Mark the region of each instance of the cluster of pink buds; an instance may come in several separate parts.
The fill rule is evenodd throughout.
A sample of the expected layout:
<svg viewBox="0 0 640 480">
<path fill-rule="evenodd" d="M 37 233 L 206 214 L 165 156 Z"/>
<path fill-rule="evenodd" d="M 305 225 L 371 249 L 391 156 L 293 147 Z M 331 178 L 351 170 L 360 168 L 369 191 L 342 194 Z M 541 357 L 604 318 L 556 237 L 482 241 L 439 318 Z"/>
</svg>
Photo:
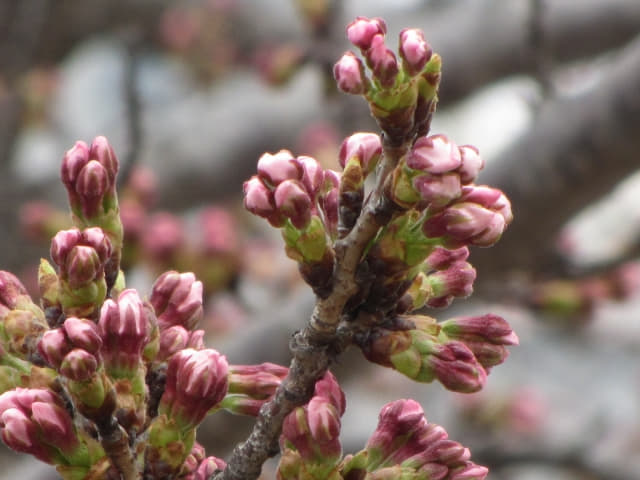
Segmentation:
<svg viewBox="0 0 640 480">
<path fill-rule="evenodd" d="M 59 473 L 74 473 L 76 478 L 84 478 L 96 461 L 106 455 L 98 443 L 89 437 L 78 432 L 69 413 L 65 408 L 63 400 L 50 390 L 17 388 L 0 395 L 0 427 L 3 441 L 14 450 L 30 454 L 47 463 L 60 465 Z"/>
<path fill-rule="evenodd" d="M 385 45 L 386 25 L 382 19 L 359 17 L 347 27 L 347 36 L 350 42 L 359 49 L 365 60 L 364 64 L 353 52 L 346 52 L 334 67 L 334 74 L 339 89 L 350 94 L 363 95 L 367 98 L 373 115 L 386 135 L 396 143 L 427 132 L 437 99 L 436 94 L 440 78 L 440 57 L 432 52 L 421 31 L 416 29 L 406 29 L 401 32 L 399 38 L 399 54 L 402 61 L 400 66 L 393 51 Z M 365 67 L 365 62 L 371 73 L 368 77 Z"/>
<path fill-rule="evenodd" d="M 205 450 L 203 446 L 197 442 L 195 442 L 190 453 L 185 460 L 182 466 L 179 477 L 182 480 L 208 480 L 214 474 L 225 469 L 226 464 L 223 460 L 213 456 L 206 457 Z"/>
<path fill-rule="evenodd" d="M 337 234 L 337 204 L 339 176 L 336 172 L 323 169 L 314 158 L 306 156 L 294 157 L 288 150 L 282 150 L 274 154 L 263 154 L 258 161 L 258 173 L 244 184 L 244 205 L 250 212 L 266 219 L 274 226 L 283 229 L 282 233 L 287 246 L 287 255 L 299 262 L 301 271 L 305 279 L 319 294 L 327 288 L 327 282 L 333 268 L 334 253 L 329 243 Z"/>
<path fill-rule="evenodd" d="M 376 328 L 371 331 L 367 339 L 360 344 L 364 354 L 371 361 L 394 369 L 417 381 L 430 382 L 436 379 L 448 389 L 460 392 L 476 392 L 484 386 L 490 368 L 503 362 L 509 356 L 505 346 L 518 345 L 518 338 L 506 321 L 498 316 L 489 314 L 478 317 L 459 317 L 438 324 L 433 318 L 421 315 L 412 315 L 396 319 L 397 329 Z"/>
<path fill-rule="evenodd" d="M 485 480 L 489 470 L 470 461 L 470 450 L 457 442 L 448 438 L 448 434 L 441 426 L 428 423 L 420 405 L 412 400 L 397 400 L 384 406 L 380 412 L 378 426 L 369 439 L 365 449 L 345 459 L 343 469 L 343 478 L 367 478 L 385 480 L 399 479 L 460 480 Z"/>
<path fill-rule="evenodd" d="M 337 471 L 342 452 L 339 436 L 342 416 L 346 407 L 344 394 L 332 374 L 328 372 L 325 376 L 316 383 L 314 394 L 308 404 L 295 410 L 287 416 L 283 424 L 283 429 L 281 439 L 281 447 L 283 452 L 278 471 L 279 478 L 283 480 L 303 478 L 318 478 L 335 479 L 342 478 Z"/>
<path fill-rule="evenodd" d="M 52 240 L 50 252 L 52 260 L 58 267 L 58 275 L 59 279 L 57 295 L 57 302 L 64 314 L 85 317 L 94 317 L 97 313 L 96 305 L 100 305 L 107 295 L 107 286 L 105 275 L 113 250 L 111 240 L 100 227 L 90 227 L 81 231 L 75 228 L 58 232 Z M 50 276 L 51 268 L 44 261 L 41 265 L 41 277 Z M 47 284 L 48 290 L 55 289 L 55 283 Z M 47 292 L 53 297 L 53 292 Z"/>
</svg>

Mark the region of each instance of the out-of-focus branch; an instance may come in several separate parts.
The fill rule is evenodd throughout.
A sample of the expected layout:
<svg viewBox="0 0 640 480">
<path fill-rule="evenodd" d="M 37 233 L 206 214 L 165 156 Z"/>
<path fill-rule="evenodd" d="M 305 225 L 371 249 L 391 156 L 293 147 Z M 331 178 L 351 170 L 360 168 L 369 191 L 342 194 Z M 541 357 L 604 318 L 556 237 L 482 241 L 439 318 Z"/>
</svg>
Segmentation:
<svg viewBox="0 0 640 480">
<path fill-rule="evenodd" d="M 474 264 L 481 273 L 480 278 L 515 270 L 537 272 L 557 270 L 554 255 L 550 252 L 553 236 L 564 223 L 581 208 L 610 191 L 614 185 L 627 175 L 640 167 L 637 156 L 640 149 L 640 81 L 640 36 L 626 48 L 607 68 L 604 79 L 592 89 L 579 97 L 556 99 L 543 106 L 530 129 L 481 174 L 481 180 L 504 189 L 512 203 L 516 219 L 489 257 L 482 249 L 473 253 Z"/>
</svg>

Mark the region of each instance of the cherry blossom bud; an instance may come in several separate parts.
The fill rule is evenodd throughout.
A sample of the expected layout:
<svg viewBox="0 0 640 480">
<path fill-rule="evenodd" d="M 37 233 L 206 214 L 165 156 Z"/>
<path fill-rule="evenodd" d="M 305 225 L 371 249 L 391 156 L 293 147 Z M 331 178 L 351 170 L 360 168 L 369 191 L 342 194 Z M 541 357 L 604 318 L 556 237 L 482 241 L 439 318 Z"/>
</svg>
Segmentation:
<svg viewBox="0 0 640 480">
<path fill-rule="evenodd" d="M 0 318 L 1 318 L 4 307 L 5 311 L 15 309 L 19 304 L 21 297 L 28 296 L 28 292 L 19 279 L 13 274 L 7 271 L 0 271 Z"/>
<path fill-rule="evenodd" d="M 59 368 L 65 356 L 73 347 L 66 335 L 63 328 L 56 328 L 45 332 L 38 344 L 38 351 L 48 364 L 55 369 Z"/>
<path fill-rule="evenodd" d="M 413 182 L 414 188 L 420 195 L 421 199 L 420 203 L 426 205 L 435 211 L 448 205 L 460 197 L 462 191 L 459 176 L 453 173 L 438 175 L 420 175 L 415 178 Z"/>
<path fill-rule="evenodd" d="M 465 464 L 459 467 L 457 467 L 451 470 L 450 475 L 451 480 L 485 480 L 489 472 L 489 471 L 486 467 L 475 464 L 472 462 L 465 462 Z"/>
<path fill-rule="evenodd" d="M 74 381 L 81 382 L 85 382 L 90 380 L 96 372 L 98 367 L 98 362 L 95 356 L 85 350 L 77 348 L 72 350 L 67 354 L 64 357 L 59 368 L 61 374 L 66 377 Z"/>
<path fill-rule="evenodd" d="M 368 64 L 372 71 L 374 76 L 382 86 L 388 88 L 394 85 L 399 70 L 395 54 L 385 46 L 383 35 L 378 34 L 373 36 L 369 49 L 364 53 Z"/>
<path fill-rule="evenodd" d="M 112 186 L 110 182 L 109 175 L 104 166 L 95 160 L 91 160 L 80 171 L 76 180 L 75 189 L 82 202 L 83 214 L 87 217 L 91 217 L 99 212 L 100 205 L 104 196 Z"/>
<path fill-rule="evenodd" d="M 243 394 L 255 399 L 265 399 L 272 396 L 277 388 L 288 373 L 289 368 L 268 362 L 258 365 L 230 365 L 229 386 L 228 390 L 230 394 Z"/>
<path fill-rule="evenodd" d="M 415 76 L 421 72 L 432 55 L 432 49 L 427 43 L 424 38 L 423 32 L 417 29 L 409 28 L 400 31 L 399 42 L 399 53 L 403 61 L 403 67 L 410 76 Z"/>
<path fill-rule="evenodd" d="M 365 73 L 364 65 L 360 59 L 355 56 L 352 52 L 346 52 L 336 63 L 333 68 L 333 73 L 338 89 L 349 94 L 360 95 L 365 93 L 371 87 Z"/>
<path fill-rule="evenodd" d="M 431 297 L 426 303 L 432 307 L 440 307 L 449 305 L 454 297 L 466 298 L 473 292 L 473 283 L 476 277 L 476 271 L 467 261 L 458 261 L 453 263 L 445 270 L 439 270 L 428 275 L 427 278 L 431 288 Z"/>
<path fill-rule="evenodd" d="M 447 389 L 458 392 L 467 393 L 479 391 L 483 387 L 486 382 L 486 372 L 482 366 L 477 360 L 470 349 L 464 343 L 457 341 L 450 341 L 450 342 L 437 346 L 434 354 L 428 356 L 427 363 L 433 374 Z"/>
<path fill-rule="evenodd" d="M 501 317 L 491 314 L 481 316 L 463 317 L 453 318 L 441 323 L 442 331 L 448 338 L 461 341 L 469 347 L 483 367 L 488 368 L 502 363 L 509 354 L 504 347 L 510 345 L 519 345 L 519 339 L 508 323 Z"/>
<path fill-rule="evenodd" d="M 274 193 L 276 207 L 281 214 L 288 218 L 296 228 L 303 229 L 308 225 L 311 218 L 311 199 L 299 181 L 291 180 L 285 180 L 279 184 Z"/>
<path fill-rule="evenodd" d="M 160 345 L 156 360 L 161 361 L 165 360 L 175 353 L 186 348 L 189 340 L 190 332 L 180 325 L 175 325 L 163 330 L 160 334 Z"/>
<path fill-rule="evenodd" d="M 168 364 L 165 390 L 159 404 L 159 413 L 174 419 L 184 429 L 193 428 L 203 420 L 209 410 L 221 402 L 227 393 L 228 385 L 228 364 L 225 357 L 220 355 L 217 351 L 210 349 L 199 350 L 185 349 L 173 355 L 169 360 Z"/>
<path fill-rule="evenodd" d="M 369 451 L 370 458 L 370 462 L 374 464 L 390 456 L 396 450 L 409 440 L 410 435 L 417 433 L 426 423 L 423 410 L 420 404 L 414 400 L 410 399 L 406 400 L 397 400 L 383 406 L 379 414 L 378 425 L 368 440 L 365 448 Z"/>
<path fill-rule="evenodd" d="M 356 157 L 366 175 L 372 172 L 375 168 L 382 153 L 382 143 L 380 138 L 376 133 L 358 132 L 346 138 L 341 145 L 339 153 L 339 160 L 340 164 L 344 169 L 347 162 L 352 158 Z"/>
<path fill-rule="evenodd" d="M 300 167 L 296 162 L 291 152 L 287 150 L 281 150 L 275 154 L 264 153 L 259 159 L 257 165 L 258 177 L 273 187 L 278 186 L 282 181 L 293 179 L 297 180 L 301 179 L 302 171 Z"/>
<path fill-rule="evenodd" d="M 444 135 L 434 135 L 427 137 L 421 137 L 416 141 L 408 155 L 407 160 L 407 166 L 416 170 L 421 170 L 433 174 L 441 174 L 454 171 L 460 167 L 462 162 L 462 158 L 458 147 Z"/>
<path fill-rule="evenodd" d="M 370 48 L 373 37 L 378 34 L 384 35 L 387 30 L 385 22 L 380 18 L 375 18 L 371 19 L 364 17 L 358 17 L 348 25 L 346 30 L 349 41 L 356 46 L 364 50 Z"/>
<path fill-rule="evenodd" d="M 476 178 L 479 172 L 483 169 L 485 164 L 484 159 L 480 156 L 477 148 L 470 145 L 464 145 L 459 147 L 459 151 L 461 156 L 461 164 L 457 171 L 460 176 L 461 182 L 465 185 L 472 183 Z"/>
<path fill-rule="evenodd" d="M 143 303 L 136 290 L 126 289 L 119 295 L 117 301 L 107 298 L 102 307 L 98 324 L 103 343 L 102 353 L 105 365 L 111 375 L 129 377 L 136 374 L 142 360 L 142 350 L 149 339 L 150 325 Z"/>
<path fill-rule="evenodd" d="M 68 317 L 63 324 L 63 329 L 68 339 L 75 347 L 80 348 L 94 354 L 100 350 L 102 346 L 102 340 L 96 323 L 87 319 L 82 319 L 75 317 Z"/>
<path fill-rule="evenodd" d="M 497 212 L 503 217 L 506 226 L 512 221 L 513 217 L 509 200 L 500 190 L 491 187 L 480 185 L 470 185 L 464 187 L 460 202 L 471 202 L 476 203 L 490 210 Z"/>
<path fill-rule="evenodd" d="M 324 179 L 324 171 L 321 165 L 315 158 L 308 156 L 298 156 L 295 160 L 302 170 L 302 177 L 301 181 L 305 189 L 312 199 L 315 199 L 319 193 L 323 185 Z"/>
<path fill-rule="evenodd" d="M 426 260 L 428 267 L 435 270 L 445 270 L 451 267 L 454 263 L 466 260 L 469 256 L 469 251 L 468 247 L 463 247 L 456 249 L 450 250 L 440 246 L 437 246 L 429 255 Z"/>
<path fill-rule="evenodd" d="M 324 177 L 325 193 L 319 199 L 319 203 L 324 214 L 324 223 L 327 230 L 333 238 L 337 235 L 337 230 L 339 217 L 338 213 L 339 203 L 339 188 L 341 176 L 339 172 L 327 169 L 324 173 Z"/>
<path fill-rule="evenodd" d="M 192 272 L 180 273 L 173 271 L 167 271 L 160 276 L 153 285 L 150 300 L 158 319 L 158 324 L 161 331 L 173 325 L 181 325 L 188 330 L 192 330 L 203 316 L 202 302 L 202 295 L 203 287 L 201 282 L 196 280 L 195 276 Z"/>
<path fill-rule="evenodd" d="M 207 480 L 211 478 L 213 474 L 219 471 L 223 471 L 226 467 L 226 462 L 223 460 L 213 456 L 209 456 L 201 461 L 195 473 L 193 480 Z"/>
<path fill-rule="evenodd" d="M 119 163 L 112 147 L 104 136 L 99 136 L 94 138 L 90 147 L 89 158 L 97 160 L 106 170 L 112 183 L 114 182 L 119 167 Z"/>
<path fill-rule="evenodd" d="M 77 141 L 73 147 L 67 151 L 63 159 L 61 170 L 61 177 L 63 182 L 68 189 L 72 188 L 81 170 L 89 160 L 89 148 L 85 142 L 81 141 Z"/>
</svg>

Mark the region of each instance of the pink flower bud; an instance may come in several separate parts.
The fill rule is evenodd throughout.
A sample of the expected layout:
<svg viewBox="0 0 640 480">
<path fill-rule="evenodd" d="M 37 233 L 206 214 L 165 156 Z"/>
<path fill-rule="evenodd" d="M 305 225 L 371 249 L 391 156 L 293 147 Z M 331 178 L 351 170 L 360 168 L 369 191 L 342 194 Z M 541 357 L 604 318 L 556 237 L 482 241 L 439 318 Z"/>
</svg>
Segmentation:
<svg viewBox="0 0 640 480">
<path fill-rule="evenodd" d="M 89 148 L 85 142 L 81 141 L 77 141 L 73 147 L 67 151 L 63 159 L 61 167 L 61 177 L 63 182 L 68 189 L 75 191 L 74 185 L 81 170 L 89 161 Z"/>
<path fill-rule="evenodd" d="M 180 325 L 175 325 L 163 330 L 160 334 L 160 347 L 155 360 L 162 361 L 167 359 L 177 352 L 186 348 L 189 340 L 189 331 Z"/>
<path fill-rule="evenodd" d="M 236 393 L 247 395 L 256 399 L 265 399 L 272 396 L 281 382 L 286 376 L 289 368 L 271 363 L 264 363 L 259 365 L 234 365 L 230 366 L 229 386 L 229 393 L 235 394 Z"/>
<path fill-rule="evenodd" d="M 328 370 L 321 379 L 317 381 L 314 390 L 314 396 L 325 398 L 331 405 L 335 406 L 341 417 L 343 415 L 346 408 L 346 403 L 345 396 L 334 375 Z"/>
<path fill-rule="evenodd" d="M 259 178 L 274 187 L 286 180 L 292 179 L 299 180 L 302 175 L 302 171 L 300 167 L 296 162 L 291 152 L 287 150 L 281 150 L 275 154 L 264 153 L 258 160 L 257 169 Z"/>
<path fill-rule="evenodd" d="M 469 255 L 469 250 L 467 246 L 452 250 L 446 249 L 443 247 L 437 246 L 429 255 L 426 260 L 426 262 L 431 269 L 438 270 L 447 270 L 453 263 L 466 260 Z"/>
<path fill-rule="evenodd" d="M 447 343 L 439 346 L 434 354 L 428 356 L 427 362 L 429 366 L 433 371 L 436 378 L 449 390 L 465 393 L 475 392 L 480 390 L 486 382 L 486 372 L 476 359 L 472 352 L 464 343 L 457 341 L 451 341 Z"/>
<path fill-rule="evenodd" d="M 339 193 L 340 177 L 340 173 L 333 170 L 326 169 L 324 173 L 324 186 L 325 192 L 319 199 L 319 204 L 325 215 L 324 221 L 326 229 L 333 235 L 337 234 L 338 216 Z"/>
<path fill-rule="evenodd" d="M 75 187 L 76 191 L 84 201 L 85 214 L 96 213 L 98 205 L 105 194 L 112 186 L 110 180 L 109 175 L 104 166 L 95 160 L 90 160 L 79 173 L 76 182 Z"/>
<path fill-rule="evenodd" d="M 76 348 L 70 351 L 64 358 L 60 366 L 60 373 L 64 376 L 72 380 L 80 382 L 85 382 L 91 379 L 96 372 L 98 367 L 98 363 L 95 356 L 83 349 Z"/>
<path fill-rule="evenodd" d="M 489 471 L 486 467 L 478 465 L 472 462 L 465 462 L 464 466 L 456 467 L 450 471 L 450 480 L 484 480 L 487 476 Z"/>
<path fill-rule="evenodd" d="M 7 271 L 0 271 L 0 319 L 2 316 L 2 306 L 9 310 L 15 309 L 18 303 L 19 303 L 20 297 L 28 296 L 28 292 L 19 279 L 13 274 Z"/>
<path fill-rule="evenodd" d="M 244 183 L 243 187 L 244 195 L 244 205 L 247 210 L 254 214 L 264 218 L 268 218 L 274 214 L 275 210 L 275 204 L 271 190 L 265 186 L 262 180 L 258 176 L 254 176 L 249 180 Z"/>
<path fill-rule="evenodd" d="M 459 147 L 459 151 L 461 156 L 461 164 L 458 170 L 460 176 L 461 182 L 465 185 L 472 183 L 476 178 L 478 174 L 484 167 L 484 159 L 480 156 L 477 148 L 470 145 L 464 145 Z"/>
<path fill-rule="evenodd" d="M 59 368 L 65 356 L 73 347 L 69 340 L 68 340 L 63 328 L 56 328 L 45 332 L 38 344 L 38 351 L 49 365 L 55 369 Z"/>
<path fill-rule="evenodd" d="M 210 479 L 212 475 L 218 471 L 223 471 L 226 467 L 226 462 L 223 460 L 213 456 L 210 456 L 201 461 L 201 462 L 197 469 L 193 480 L 206 480 Z"/>
<path fill-rule="evenodd" d="M 406 442 L 410 436 L 417 434 L 425 427 L 426 423 L 423 410 L 419 403 L 411 399 L 407 400 L 403 399 L 394 401 L 383 406 L 379 414 L 378 425 L 367 442 L 366 449 L 375 453 L 376 457 L 381 459 L 389 457 L 393 452 L 403 445 L 402 438 Z"/>
<path fill-rule="evenodd" d="M 440 174 L 453 171 L 460 167 L 462 161 L 459 148 L 444 135 L 431 135 L 433 136 L 419 138 L 414 144 L 407 157 L 407 166 L 413 169 L 425 171 L 432 174 Z"/>
<path fill-rule="evenodd" d="M 77 288 L 85 285 L 98 278 L 103 271 L 104 264 L 100 260 L 96 251 L 92 247 L 81 245 L 73 247 L 68 256 L 65 266 L 67 280 L 72 288 Z"/>
<path fill-rule="evenodd" d="M 346 30 L 349 41 L 356 46 L 364 50 L 370 48 L 373 37 L 378 34 L 384 35 L 387 30 L 385 22 L 380 18 L 375 18 L 371 19 L 364 17 L 358 17 L 348 25 Z"/>
<path fill-rule="evenodd" d="M 308 156 L 298 156 L 295 160 L 303 172 L 301 182 L 305 189 L 312 199 L 316 198 L 323 184 L 324 178 L 324 172 L 321 165 L 319 163 L 315 158 Z"/>
<path fill-rule="evenodd" d="M 89 158 L 93 160 L 97 160 L 105 169 L 109 177 L 111 185 L 113 184 L 119 168 L 119 163 L 113 149 L 106 138 L 103 136 L 99 136 L 94 138 L 90 148 Z"/>
<path fill-rule="evenodd" d="M 383 35 L 377 34 L 372 38 L 370 47 L 365 53 L 367 62 L 375 77 L 383 87 L 389 88 L 394 85 L 397 75 L 399 71 L 397 61 L 394 53 L 385 46 Z"/>
<path fill-rule="evenodd" d="M 358 132 L 346 138 L 341 145 L 339 153 L 339 159 L 340 165 L 344 168 L 346 164 L 351 158 L 356 157 L 363 170 L 367 174 L 373 171 L 382 153 L 382 145 L 380 137 L 376 133 Z"/>
<path fill-rule="evenodd" d="M 275 204 L 280 213 L 291 220 L 292 224 L 298 229 L 302 229 L 308 225 L 311 218 L 311 199 L 299 181 L 291 180 L 286 180 L 279 184 L 274 193 Z"/>
<path fill-rule="evenodd" d="M 220 355 L 217 351 L 210 349 L 199 350 L 185 349 L 174 354 L 169 360 L 168 364 L 165 391 L 160 401 L 159 412 L 175 419 L 184 428 L 193 428 L 203 420 L 209 410 L 222 401 L 227 392 L 228 386 L 228 365 L 225 357 Z"/>
<path fill-rule="evenodd" d="M 448 173 L 447 174 L 437 175 L 426 174 L 417 176 L 413 181 L 414 187 L 419 193 L 421 198 L 421 203 L 425 204 L 433 210 L 439 209 L 444 207 L 460 197 L 461 193 L 460 177 L 456 174 Z"/>
<path fill-rule="evenodd" d="M 475 203 L 492 211 L 499 213 L 503 218 L 506 226 L 512 221 L 513 217 L 509 200 L 502 191 L 494 188 L 482 185 L 469 185 L 464 187 L 460 201 L 463 202 L 470 202 Z"/>
<path fill-rule="evenodd" d="M 102 346 L 102 341 L 96 323 L 87 319 L 82 319 L 75 317 L 68 317 L 63 324 L 63 329 L 68 339 L 75 347 L 80 348 L 94 354 L 98 352 Z"/>
<path fill-rule="evenodd" d="M 47 449 L 40 445 L 37 436 L 37 428 L 24 412 L 16 408 L 10 408 L 3 411 L 0 409 L 0 427 L 3 441 L 7 446 L 16 451 L 31 454 L 40 460 L 47 463 L 53 463 L 52 455 Z"/>
<path fill-rule="evenodd" d="M 51 245 L 50 254 L 53 261 L 59 266 L 65 265 L 68 253 L 77 245 L 81 242 L 81 232 L 77 229 L 71 229 L 58 232 L 52 240 Z"/>
<path fill-rule="evenodd" d="M 333 73 L 338 89 L 346 93 L 357 95 L 365 94 L 369 87 L 369 81 L 365 74 L 364 65 L 360 59 L 355 56 L 352 52 L 346 52 L 336 63 L 333 68 Z"/>
<path fill-rule="evenodd" d="M 92 227 L 84 230 L 72 229 L 58 232 L 52 240 L 50 253 L 53 260 L 60 268 L 60 275 L 62 279 L 69 281 L 72 288 L 77 288 L 98 279 L 103 275 L 105 265 L 112 252 L 111 241 L 99 227 Z"/>
<path fill-rule="evenodd" d="M 408 28 L 401 31 L 399 38 L 399 51 L 400 55 L 403 60 L 403 66 L 409 75 L 414 76 L 420 73 L 432 55 L 432 49 L 427 43 L 424 38 L 423 32 L 417 29 Z"/>
<path fill-rule="evenodd" d="M 428 275 L 428 281 L 431 287 L 432 297 L 428 300 L 427 304 L 432 307 L 441 307 L 449 305 L 454 297 L 464 298 L 469 296 L 473 290 L 473 283 L 476 277 L 476 271 L 468 262 L 464 261 L 453 262 L 446 270 L 439 270 Z"/>
<path fill-rule="evenodd" d="M 126 376 L 135 372 L 140 364 L 142 351 L 149 339 L 150 331 L 150 324 L 145 307 L 136 290 L 126 288 L 118 297 L 117 302 L 107 298 L 102 307 L 98 324 L 100 333 L 103 340 L 103 347 L 102 352 L 106 367 L 113 372 L 117 371 Z"/>
<path fill-rule="evenodd" d="M 173 325 L 181 325 L 188 330 L 192 330 L 203 316 L 202 299 L 202 283 L 196 280 L 194 273 L 179 273 L 175 271 L 167 271 L 160 276 L 153 285 L 150 301 L 158 318 L 158 324 L 161 331 Z"/>
</svg>

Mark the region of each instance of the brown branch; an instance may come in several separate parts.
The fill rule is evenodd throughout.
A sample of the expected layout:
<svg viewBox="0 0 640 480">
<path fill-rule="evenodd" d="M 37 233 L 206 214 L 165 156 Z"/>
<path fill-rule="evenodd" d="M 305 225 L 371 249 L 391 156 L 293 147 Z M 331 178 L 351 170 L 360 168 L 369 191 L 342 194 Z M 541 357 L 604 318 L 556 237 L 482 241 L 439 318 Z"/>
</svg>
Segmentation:
<svg viewBox="0 0 640 480">
<path fill-rule="evenodd" d="M 351 342 L 350 331 L 338 329 L 345 304 L 358 288 L 355 277 L 355 271 L 366 246 L 373 238 L 380 227 L 391 216 L 393 209 L 392 203 L 385 199 L 384 188 L 390 177 L 389 172 L 394 168 L 407 147 L 395 148 L 385 145 L 384 154 L 379 168 L 377 183 L 353 229 L 345 238 L 336 242 L 336 264 L 333 289 L 327 298 L 317 300 L 311 319 L 307 327 L 293 337 L 290 348 L 293 356 L 289 373 L 277 390 L 273 399 L 263 406 L 249 438 L 235 448 L 225 470 L 216 476 L 215 480 L 249 480 L 257 478 L 260 474 L 263 463 L 270 457 L 278 453 L 278 440 L 285 417 L 296 407 L 304 404 L 311 398 L 315 383 Z"/>
</svg>

